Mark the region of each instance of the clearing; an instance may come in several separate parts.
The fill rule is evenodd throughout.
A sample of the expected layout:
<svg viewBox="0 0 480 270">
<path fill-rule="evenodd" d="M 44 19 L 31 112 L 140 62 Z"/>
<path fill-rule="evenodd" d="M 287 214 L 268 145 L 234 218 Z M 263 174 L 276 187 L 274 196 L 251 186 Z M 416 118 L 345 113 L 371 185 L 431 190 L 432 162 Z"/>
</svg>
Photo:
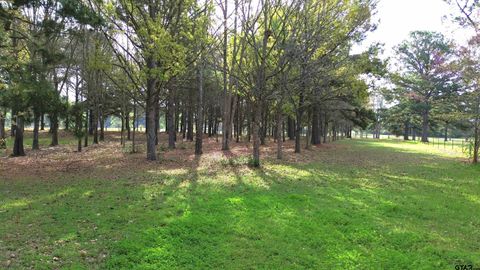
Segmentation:
<svg viewBox="0 0 480 270">
<path fill-rule="evenodd" d="M 276 162 L 273 141 L 264 148 L 263 169 L 252 169 L 246 166 L 250 149 L 247 144 L 233 144 L 232 152 L 217 151 L 221 145 L 212 138 L 205 143 L 205 155 L 197 159 L 193 154 L 193 143 L 180 143 L 176 151 L 168 151 L 160 144 L 162 161 L 146 163 L 144 154 L 131 154 L 112 141 L 89 147 L 83 153 L 72 153 L 75 148 L 75 140 L 66 141 L 66 146 L 28 153 L 28 157 L 0 159 L 0 268 L 15 269 L 237 269 L 452 269 L 458 264 L 480 265 L 480 168 L 467 163 L 459 156 L 423 144 L 382 140 L 344 140 L 314 148 L 299 155 L 293 154 L 291 141 L 286 143 L 286 161 Z"/>
</svg>

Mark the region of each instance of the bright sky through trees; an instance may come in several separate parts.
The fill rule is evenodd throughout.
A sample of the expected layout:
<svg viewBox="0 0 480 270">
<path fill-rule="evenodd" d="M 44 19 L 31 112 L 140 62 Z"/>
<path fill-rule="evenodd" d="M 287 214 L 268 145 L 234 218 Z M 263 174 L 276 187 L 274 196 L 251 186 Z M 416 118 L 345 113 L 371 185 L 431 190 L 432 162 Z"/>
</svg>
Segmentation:
<svg viewBox="0 0 480 270">
<path fill-rule="evenodd" d="M 406 39 L 411 31 L 419 30 L 436 31 L 443 33 L 447 37 L 454 40 L 459 44 L 463 44 L 473 33 L 460 28 L 459 26 L 453 23 L 448 19 L 444 18 L 450 14 L 458 11 L 441 0 L 380 0 L 377 9 L 377 13 L 374 17 L 374 21 L 379 22 L 377 30 L 368 34 L 367 40 L 359 47 L 363 49 L 373 43 L 379 42 L 385 44 L 385 56 L 392 56 L 392 48 Z"/>
</svg>

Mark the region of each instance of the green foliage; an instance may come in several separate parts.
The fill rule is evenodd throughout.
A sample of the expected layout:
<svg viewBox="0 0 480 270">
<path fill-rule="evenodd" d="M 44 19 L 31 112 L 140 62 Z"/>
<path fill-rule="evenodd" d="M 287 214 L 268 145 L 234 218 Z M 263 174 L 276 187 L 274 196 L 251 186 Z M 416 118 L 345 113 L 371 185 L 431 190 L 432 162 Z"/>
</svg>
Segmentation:
<svg viewBox="0 0 480 270">
<path fill-rule="evenodd" d="M 416 31 L 410 34 L 410 38 L 402 43 L 396 48 L 396 52 L 401 65 L 401 68 L 398 73 L 392 73 L 391 78 L 393 82 L 397 87 L 393 90 L 397 100 L 406 97 L 413 99 L 424 105 L 423 111 L 431 108 L 432 102 L 448 98 L 455 94 L 458 90 L 458 78 L 451 70 L 453 52 L 451 42 L 446 39 L 442 34 L 434 32 Z"/>
<path fill-rule="evenodd" d="M 72 19 L 81 24 L 89 25 L 97 27 L 102 25 L 104 22 L 102 17 L 101 17 L 88 6 L 84 1 L 74 0 L 57 0 L 53 2 L 52 1 L 38 0 L 13 0 L 13 4 L 16 8 L 27 7 L 31 8 L 33 7 L 38 8 L 47 6 L 50 7 L 55 7 L 54 3 L 59 5 L 58 14 L 59 16 Z M 93 1 L 98 3 L 98 0 Z"/>
</svg>

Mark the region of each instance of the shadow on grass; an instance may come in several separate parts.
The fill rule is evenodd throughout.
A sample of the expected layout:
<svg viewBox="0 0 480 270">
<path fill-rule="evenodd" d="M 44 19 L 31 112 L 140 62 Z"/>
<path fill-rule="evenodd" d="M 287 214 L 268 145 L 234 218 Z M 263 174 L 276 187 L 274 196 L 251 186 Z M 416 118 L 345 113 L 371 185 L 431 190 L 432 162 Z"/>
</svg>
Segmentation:
<svg viewBox="0 0 480 270">
<path fill-rule="evenodd" d="M 245 269 L 254 268 L 277 269 L 349 269 L 368 268 L 391 269 L 436 268 L 448 269 L 459 263 L 479 264 L 480 237 L 477 233 L 480 227 L 478 214 L 480 187 L 476 177 L 477 169 L 442 157 L 435 158 L 432 163 L 431 156 L 380 147 L 367 150 L 360 143 L 341 153 L 329 154 L 327 159 L 308 164 L 266 163 L 263 169 L 251 170 L 235 166 L 222 168 L 205 168 L 200 166 L 201 158 L 196 158 L 192 166 L 183 169 L 146 172 L 150 177 L 148 181 L 137 182 L 133 179 L 110 181 L 91 179 L 50 183 L 16 183 L 0 184 L 2 205 L 0 209 L 0 261 L 10 260 L 10 267 L 19 269 L 31 267 L 38 269 L 64 268 L 105 269 Z M 365 162 L 351 162 L 357 157 L 363 158 Z"/>
</svg>

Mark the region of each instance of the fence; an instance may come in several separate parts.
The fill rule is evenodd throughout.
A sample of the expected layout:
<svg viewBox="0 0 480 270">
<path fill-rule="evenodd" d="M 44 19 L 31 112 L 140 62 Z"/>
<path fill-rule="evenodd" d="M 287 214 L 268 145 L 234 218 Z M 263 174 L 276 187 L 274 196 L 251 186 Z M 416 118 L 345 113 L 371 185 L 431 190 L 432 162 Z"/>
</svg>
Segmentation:
<svg viewBox="0 0 480 270">
<path fill-rule="evenodd" d="M 446 142 L 444 138 L 436 137 L 429 137 L 429 142 L 424 144 L 440 149 L 459 152 L 470 155 L 471 156 L 473 150 L 472 143 L 471 139 L 467 138 L 449 138 Z M 353 138 L 372 139 L 376 139 L 372 133 L 361 132 L 357 132 L 353 131 L 352 134 Z M 403 136 L 388 135 L 381 134 L 379 139 L 385 140 L 400 141 L 404 141 Z M 421 143 L 421 137 L 416 137 L 414 141 L 410 136 L 411 140 L 409 142 Z"/>
</svg>

